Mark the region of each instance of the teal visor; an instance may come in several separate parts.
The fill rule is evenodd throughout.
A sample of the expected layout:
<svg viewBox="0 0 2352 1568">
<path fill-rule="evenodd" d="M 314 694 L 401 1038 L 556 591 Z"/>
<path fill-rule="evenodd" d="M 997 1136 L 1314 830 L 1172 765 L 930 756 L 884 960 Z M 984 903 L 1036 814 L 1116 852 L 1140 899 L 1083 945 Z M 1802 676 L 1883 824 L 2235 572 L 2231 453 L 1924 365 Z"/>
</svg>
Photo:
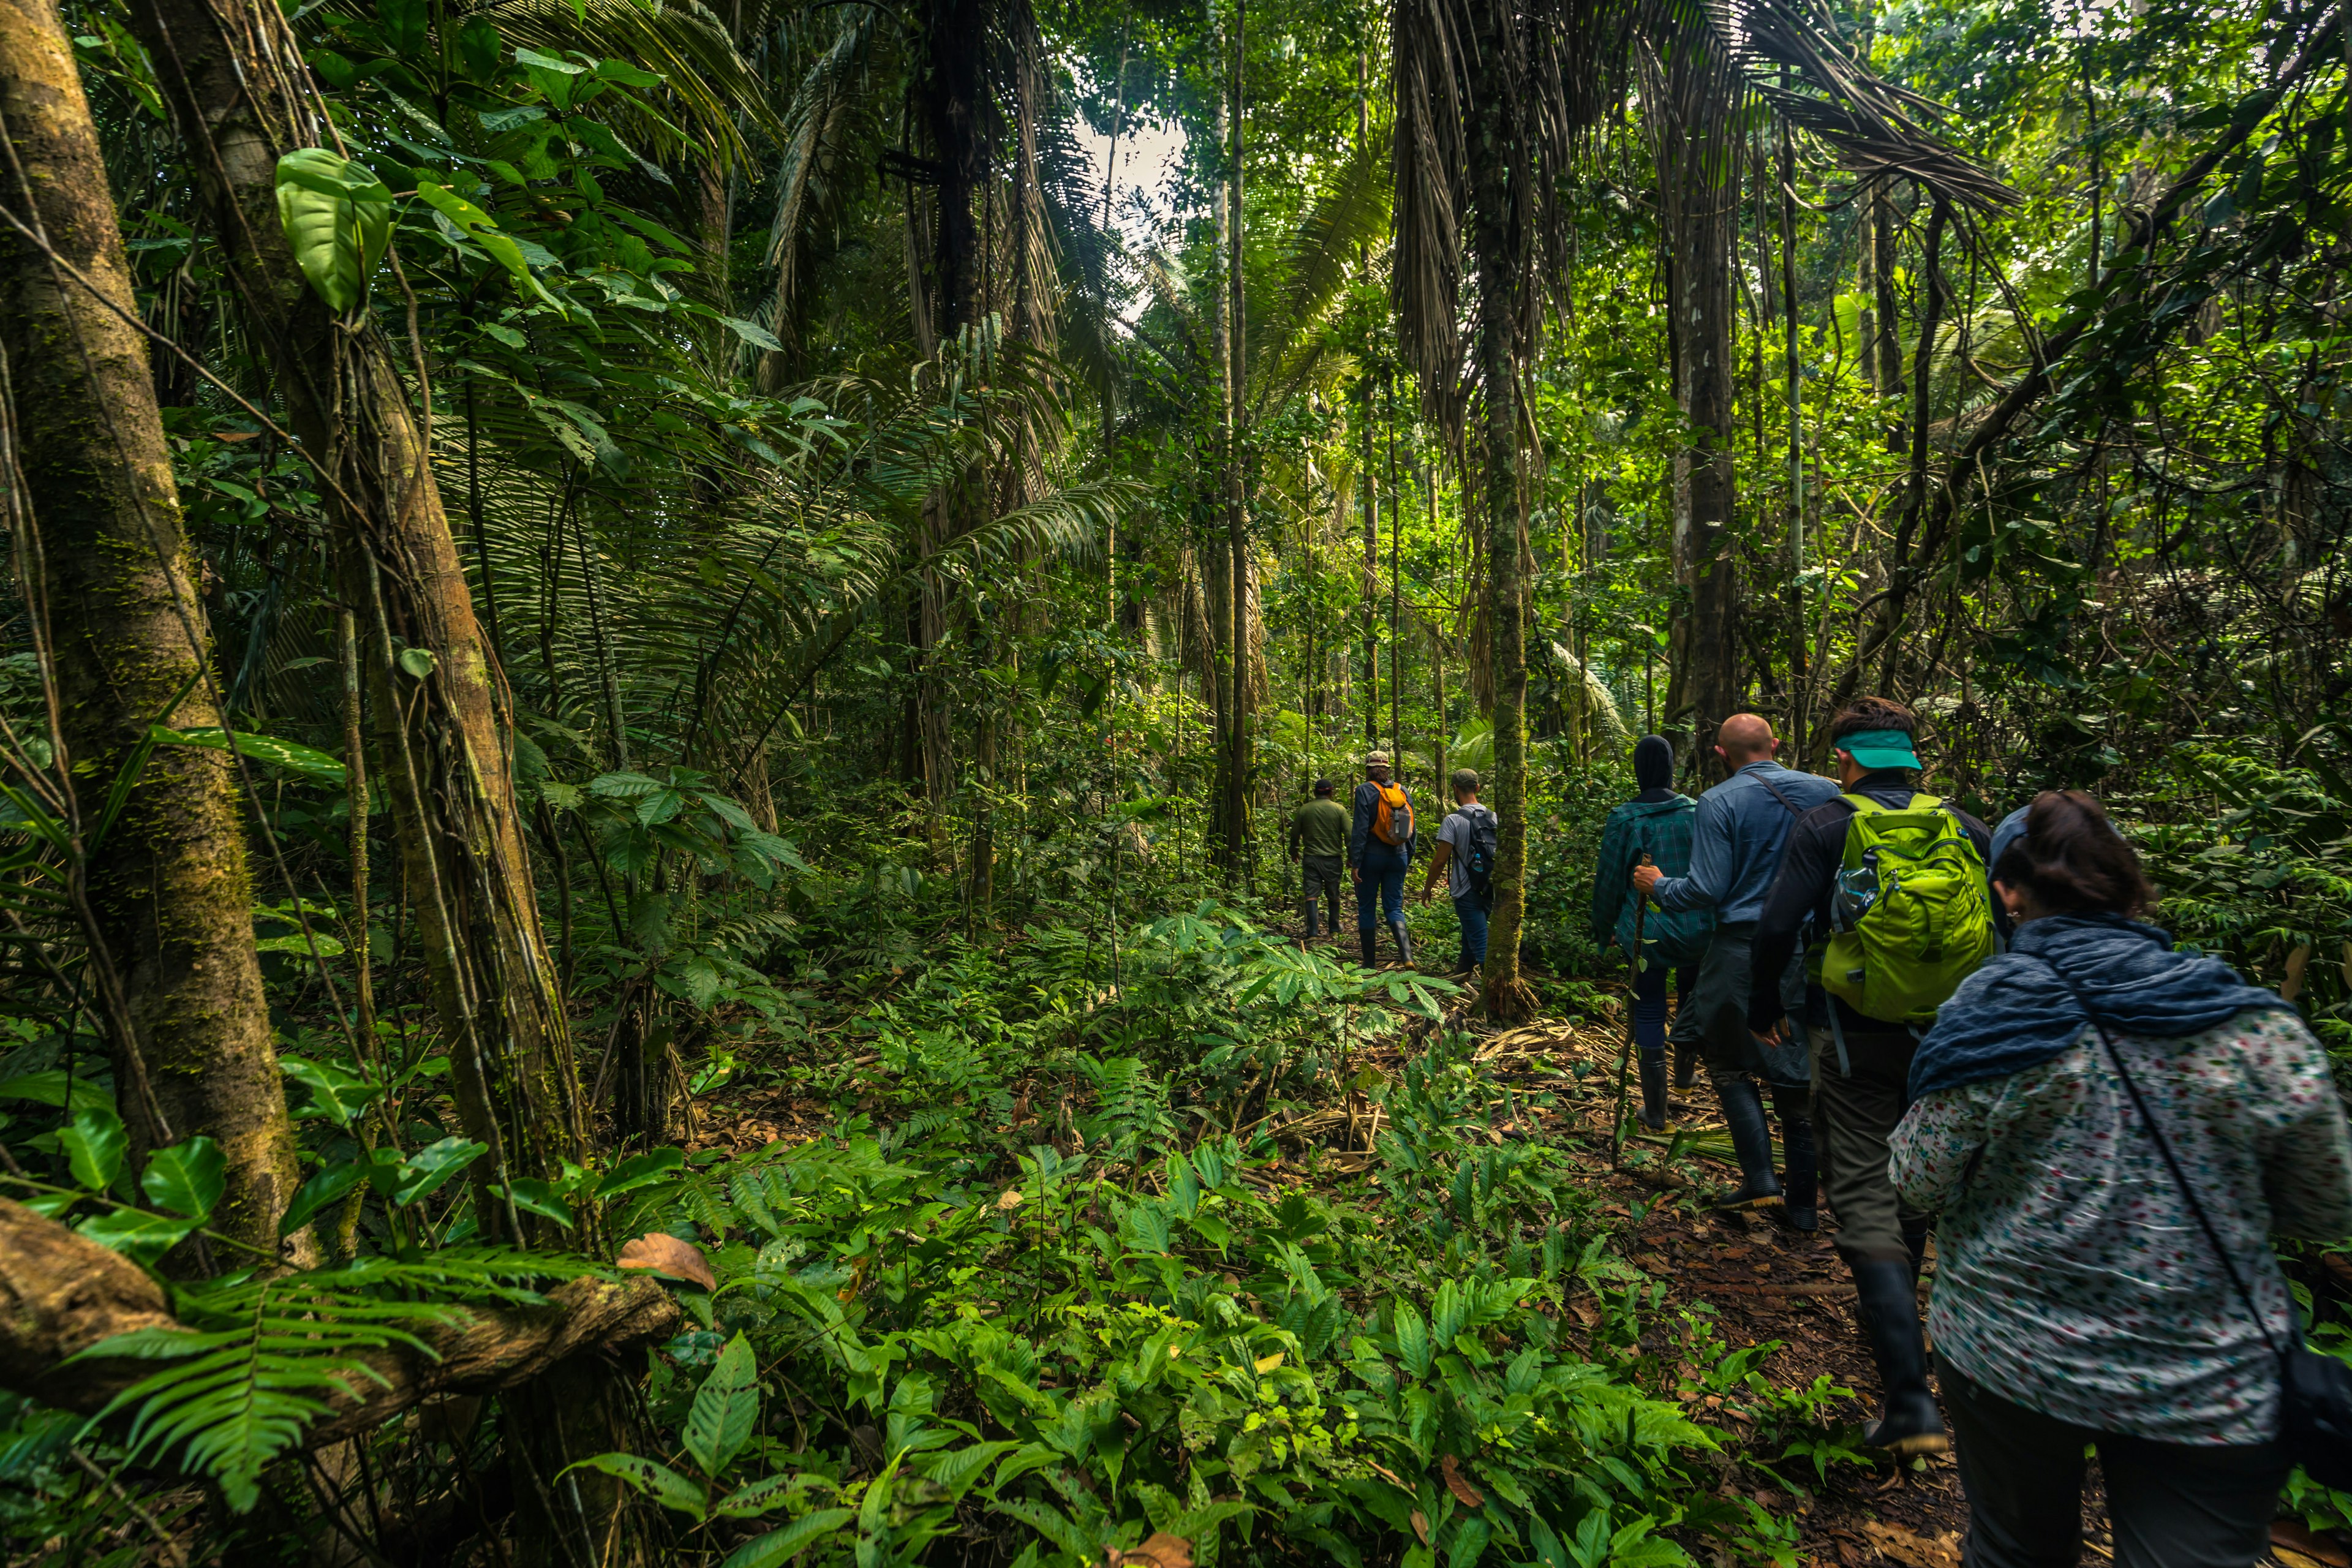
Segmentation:
<svg viewBox="0 0 2352 1568">
<path fill-rule="evenodd" d="M 1834 746 L 1850 753 L 1858 764 L 1871 770 L 1899 768 L 1917 770 L 1922 767 L 1914 749 L 1913 738 L 1899 731 L 1888 729 L 1855 732 L 1837 740 Z"/>
</svg>

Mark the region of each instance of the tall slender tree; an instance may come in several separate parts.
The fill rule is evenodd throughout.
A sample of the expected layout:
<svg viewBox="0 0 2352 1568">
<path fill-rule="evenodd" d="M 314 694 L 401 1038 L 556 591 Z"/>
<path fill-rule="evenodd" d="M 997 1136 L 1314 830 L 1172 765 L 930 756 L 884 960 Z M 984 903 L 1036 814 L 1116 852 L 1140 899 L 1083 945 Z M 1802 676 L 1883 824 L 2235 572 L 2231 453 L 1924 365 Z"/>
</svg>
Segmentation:
<svg viewBox="0 0 2352 1568">
<path fill-rule="evenodd" d="M 53 0 L 0 0 L 0 127 L 10 151 L 0 233 L 0 465 L 18 571 L 56 687 L 57 752 L 42 781 L 87 858 L 69 871 L 88 946 L 87 966 L 109 1025 L 115 1079 L 136 1153 L 199 1134 L 221 1144 L 228 1184 L 214 1226 L 268 1255 L 278 1251 L 278 1220 L 300 1179 L 254 939 L 251 882 L 231 760 L 219 749 L 167 744 L 142 755 L 152 724 L 215 730 L 221 721 L 206 671 L 209 643 L 122 238 L 79 72 Z M 109 822 L 107 794 L 127 773 L 131 786 Z"/>
</svg>

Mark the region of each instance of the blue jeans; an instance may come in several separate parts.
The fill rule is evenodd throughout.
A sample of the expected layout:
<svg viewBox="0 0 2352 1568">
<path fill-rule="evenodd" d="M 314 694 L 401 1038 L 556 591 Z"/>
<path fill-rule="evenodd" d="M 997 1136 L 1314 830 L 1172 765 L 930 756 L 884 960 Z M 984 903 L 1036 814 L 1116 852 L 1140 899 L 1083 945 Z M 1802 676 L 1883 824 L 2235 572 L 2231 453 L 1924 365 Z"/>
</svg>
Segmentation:
<svg viewBox="0 0 2352 1568">
<path fill-rule="evenodd" d="M 1374 912 L 1375 889 L 1387 923 L 1393 924 L 1403 920 L 1403 882 L 1410 858 L 1405 849 L 1368 842 L 1355 873 L 1359 932 L 1369 936 L 1377 929 Z"/>
<path fill-rule="evenodd" d="M 1633 1030 L 1642 1061 L 1664 1061 L 1665 1053 L 1667 1005 L 1666 995 L 1669 971 L 1666 966 L 1652 963 L 1636 973 L 1633 985 Z M 1693 973 L 1688 967 L 1673 972 L 1676 993 L 1687 1004 L 1693 990 Z"/>
<path fill-rule="evenodd" d="M 1459 968 L 1465 971 L 1483 965 L 1487 950 L 1489 912 L 1486 898 L 1475 892 L 1453 897 L 1460 930 Z"/>
</svg>

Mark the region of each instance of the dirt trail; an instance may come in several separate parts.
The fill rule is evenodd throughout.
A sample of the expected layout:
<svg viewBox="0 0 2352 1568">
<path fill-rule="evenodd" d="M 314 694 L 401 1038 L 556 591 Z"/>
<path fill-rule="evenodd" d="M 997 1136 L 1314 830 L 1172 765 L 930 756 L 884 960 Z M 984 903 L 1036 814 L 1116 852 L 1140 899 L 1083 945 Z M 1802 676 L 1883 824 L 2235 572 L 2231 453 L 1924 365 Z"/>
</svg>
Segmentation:
<svg viewBox="0 0 2352 1568">
<path fill-rule="evenodd" d="M 1637 1220 L 1622 1237 L 1622 1252 L 1646 1276 L 1667 1282 L 1669 1303 L 1712 1305 L 1723 1341 L 1735 1347 L 1774 1340 L 1782 1344 L 1762 1369 L 1774 1386 L 1809 1386 L 1822 1373 L 1855 1394 L 1830 1408 L 1835 1418 L 1861 1425 L 1875 1416 L 1876 1373 L 1855 1325 L 1852 1280 L 1834 1249 L 1835 1217 L 1824 1200 L 1818 1236 L 1798 1236 L 1761 1215 L 1717 1217 L 1692 1202 L 1737 1182 L 1737 1167 L 1706 1149 L 1687 1150 L 1669 1166 L 1665 1148 L 1639 1138 L 1629 1144 L 1622 1172 L 1596 1171 L 1594 1179 L 1614 1195 L 1608 1208 Z M 1777 1515 L 1797 1515 L 1803 1562 L 1864 1568 L 1890 1563 L 1915 1568 L 1959 1568 L 1968 1515 L 1952 1455 L 1900 1466 L 1881 1458 L 1868 1466 L 1833 1465 L 1822 1479 L 1801 1457 L 1773 1467 L 1812 1494 L 1759 1481 L 1756 1465 L 1778 1456 L 1750 1452 L 1737 1488 Z M 1478 1054 L 1499 1066 L 1514 1057 L 1566 1069 L 1571 1083 L 1578 1062 L 1585 1067 L 1581 1095 L 1565 1095 L 1551 1132 L 1607 1147 L 1623 1037 L 1617 1027 L 1549 1020 L 1491 1037 Z M 2338 1542 L 2308 1539 L 2291 1524 L 2264 1562 L 2281 1568 L 2342 1568 L 2352 1560 Z M 1700 1137 L 1728 1145 L 1716 1100 L 1702 1072 L 1696 1088 L 1672 1095 L 1674 1123 Z M 2095 1466 L 2084 1505 L 2084 1564 L 2113 1562 L 2113 1542 Z M 1932 1244 L 1919 1297 L 1923 1313 L 1934 1285 Z"/>
</svg>

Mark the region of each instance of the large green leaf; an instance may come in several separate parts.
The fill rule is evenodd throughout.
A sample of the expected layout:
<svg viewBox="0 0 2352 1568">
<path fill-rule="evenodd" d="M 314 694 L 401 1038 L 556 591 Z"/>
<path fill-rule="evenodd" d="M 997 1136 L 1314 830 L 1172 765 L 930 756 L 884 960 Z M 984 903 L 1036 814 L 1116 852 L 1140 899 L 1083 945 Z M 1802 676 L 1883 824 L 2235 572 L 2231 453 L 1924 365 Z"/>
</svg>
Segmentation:
<svg viewBox="0 0 2352 1568">
<path fill-rule="evenodd" d="M 487 1152 L 487 1145 L 453 1135 L 432 1143 L 408 1158 L 400 1168 L 400 1184 L 392 1195 L 395 1204 L 405 1205 L 422 1200 Z"/>
<path fill-rule="evenodd" d="M 315 291 L 338 315 L 352 310 L 366 299 L 369 278 L 389 245 L 393 208 L 391 194 L 371 171 L 322 148 L 303 148 L 283 155 L 277 165 L 277 195 L 281 226 L 298 265 Z"/>
<path fill-rule="evenodd" d="M 856 1515 L 845 1509 L 819 1510 L 740 1546 L 726 1559 L 721 1568 L 775 1568 L 794 1557 L 823 1536 L 850 1522 Z"/>
<path fill-rule="evenodd" d="M 76 1114 L 70 1125 L 59 1131 L 59 1142 L 68 1153 L 70 1171 L 79 1184 L 100 1193 L 109 1187 L 121 1171 L 127 1150 L 127 1136 L 121 1121 L 110 1109 L 93 1108 Z"/>
<path fill-rule="evenodd" d="M 683 1446 L 707 1476 L 717 1477 L 748 1442 L 759 1413 L 756 1362 L 748 1340 L 739 1333 L 726 1347 L 693 1401 L 681 1437 Z"/>
<path fill-rule="evenodd" d="M 332 754 L 301 743 L 245 730 L 234 732 L 235 750 L 248 757 L 298 774 L 311 782 L 342 787 L 346 779 L 345 764 Z M 229 733 L 215 727 L 197 727 L 181 731 L 156 724 L 151 727 L 151 739 L 157 744 L 198 746 L 227 751 L 231 739 Z"/>
<path fill-rule="evenodd" d="M 207 1217 L 225 1192 L 225 1157 L 219 1145 L 213 1139 L 200 1136 L 154 1152 L 141 1178 L 141 1188 L 155 1205 L 200 1224 Z"/>
</svg>

